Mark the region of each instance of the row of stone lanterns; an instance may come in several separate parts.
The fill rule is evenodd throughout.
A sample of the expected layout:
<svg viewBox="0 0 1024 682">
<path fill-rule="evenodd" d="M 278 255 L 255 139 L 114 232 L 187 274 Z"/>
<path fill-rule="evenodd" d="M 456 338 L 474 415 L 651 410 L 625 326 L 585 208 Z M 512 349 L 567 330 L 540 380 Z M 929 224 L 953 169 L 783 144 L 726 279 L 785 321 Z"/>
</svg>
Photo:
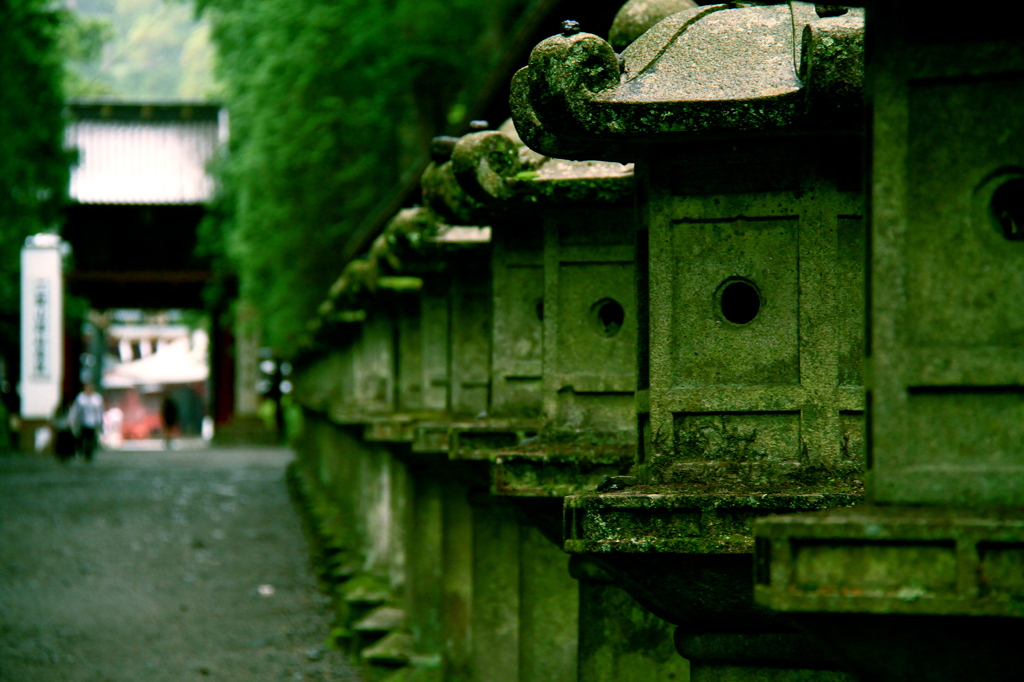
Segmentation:
<svg viewBox="0 0 1024 682">
<path fill-rule="evenodd" d="M 570 162 L 542 157 L 526 148 L 509 125 L 435 143 L 435 163 L 425 174 L 422 191 L 429 207 L 399 213 L 365 258 L 350 264 L 323 310 L 321 335 L 331 340 L 332 351 L 307 364 L 295 390 L 307 412 L 298 474 L 315 510 L 338 509 L 331 522 L 322 525 L 344 580 L 339 589 L 351 642 L 375 676 L 402 662 L 398 674 L 435 679 L 514 680 L 576 680 L 583 669 L 590 679 L 686 679 L 687 662 L 675 654 L 669 626 L 643 609 L 596 566 L 570 560 L 560 551 L 563 495 L 596 487 L 603 477 L 625 474 L 634 453 L 632 410 L 635 352 L 633 170 L 618 163 Z M 649 640 L 639 652 L 625 644 L 642 636 Z M 623 636 L 609 640 L 609 627 Z"/>
<path fill-rule="evenodd" d="M 1020 50 L 981 19 L 959 31 L 930 25 L 926 41 L 904 24 L 915 2 L 872 8 L 871 139 L 865 139 L 864 9 L 805 3 L 680 6 L 634 0 L 619 13 L 613 45 L 572 23 L 537 47 L 512 84 L 513 123 L 436 141 L 423 184 L 424 207 L 400 211 L 364 258 L 349 263 L 316 324 L 325 352 L 306 362 L 294 392 L 307 413 L 296 472 L 330 548 L 343 616 L 340 631 L 367 664 L 370 678 L 488 681 L 970 679 L 1012 679 L 1022 584 L 1018 473 L 1021 383 L 1019 356 L 1024 165 L 1020 158 Z M 927 641 L 943 642 L 943 654 L 924 661 Z"/>
</svg>

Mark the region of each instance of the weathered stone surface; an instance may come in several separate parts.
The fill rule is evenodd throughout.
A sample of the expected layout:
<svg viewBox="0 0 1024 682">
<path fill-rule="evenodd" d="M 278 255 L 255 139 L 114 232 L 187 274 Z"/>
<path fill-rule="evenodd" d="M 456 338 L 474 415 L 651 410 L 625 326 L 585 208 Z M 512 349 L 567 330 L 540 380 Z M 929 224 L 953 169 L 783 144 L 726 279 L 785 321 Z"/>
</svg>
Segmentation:
<svg viewBox="0 0 1024 682">
<path fill-rule="evenodd" d="M 415 438 L 412 445 L 412 452 L 427 454 L 439 454 L 448 452 L 450 441 L 450 436 L 452 424 L 444 418 L 436 421 L 428 420 L 417 423 Z"/>
<path fill-rule="evenodd" d="M 1019 518 L 978 508 L 1019 504 L 1024 487 L 1020 464 L 1024 459 L 1020 429 L 1024 374 L 1017 350 L 1024 328 L 1019 317 L 1007 314 L 1024 295 L 1024 250 L 1013 229 L 1012 209 L 1004 209 L 1000 192 L 1019 186 L 1024 131 L 1019 110 L 1024 81 L 1014 74 L 994 85 L 993 74 L 1017 73 L 1022 64 L 1019 52 L 1005 46 L 1000 58 L 992 50 L 971 51 L 957 44 L 925 48 L 896 39 L 883 27 L 876 73 L 873 191 L 871 362 L 873 452 L 869 453 L 869 494 L 877 503 L 931 505 L 934 509 L 875 507 L 854 513 L 766 521 L 762 532 L 773 539 L 821 538 L 822 555 L 802 562 L 780 545 L 771 562 L 788 582 L 797 579 L 792 571 L 818 570 L 818 582 L 795 586 L 809 610 L 1018 615 L 1010 594 L 1024 594 L 1024 586 L 1014 587 L 1000 572 L 1017 560 L 1009 550 L 1019 532 Z M 786 596 L 765 585 L 763 599 L 777 608 L 792 608 Z M 872 574 L 856 574 L 856 567 L 874 566 Z M 837 544 L 844 536 L 852 543 L 846 551 Z M 889 542 L 887 551 L 872 544 L 875 540 Z M 941 569 L 949 572 L 945 583 L 936 577 Z M 834 573 L 847 560 L 850 569 Z"/>
<path fill-rule="evenodd" d="M 300 368 L 295 374 L 294 381 L 296 398 L 300 405 L 316 412 L 325 413 L 329 411 L 331 405 L 345 402 L 345 386 L 343 379 L 345 369 L 345 358 L 340 354 L 329 354 L 315 360 Z"/>
<path fill-rule="evenodd" d="M 616 51 L 621 52 L 644 33 L 660 21 L 673 14 L 685 10 L 697 8 L 697 4 L 691 0 L 629 0 L 617 13 L 610 30 L 608 41 Z"/>
<path fill-rule="evenodd" d="M 311 409 L 324 411 L 338 424 L 369 424 L 369 440 L 407 442 L 416 440 L 413 421 L 432 420 L 449 410 L 474 415 L 487 410 L 489 348 L 486 328 L 490 323 L 486 262 L 490 249 L 490 228 L 444 225 L 426 208 L 403 209 L 374 242 L 366 257 L 349 263 L 321 310 L 320 342 L 332 349 L 316 361 L 308 358 L 296 378 L 300 401 Z M 449 362 L 455 352 L 463 362 Z"/>
<path fill-rule="evenodd" d="M 568 558 L 535 527 L 523 526 L 520 537 L 520 651 L 519 656 L 520 680 L 535 680 L 539 682 L 577 682 L 580 597 L 578 585 L 568 571 Z"/>
<path fill-rule="evenodd" d="M 430 207 L 446 220 L 456 223 L 492 223 L 506 215 L 535 214 L 552 204 L 609 204 L 629 202 L 632 190 L 632 165 L 600 161 L 570 161 L 543 156 L 531 150 L 523 143 L 510 120 L 498 129 L 471 133 L 456 140 L 449 159 L 437 159 L 425 171 L 422 183 L 424 198 Z"/>
<path fill-rule="evenodd" d="M 334 563 L 331 578 L 342 582 L 337 590 L 338 602 L 344 606 L 345 627 L 366 615 L 371 609 L 393 602 L 405 579 L 404 524 L 394 522 L 402 518 L 408 480 L 404 468 L 385 447 L 364 442 L 351 428 L 339 427 L 321 414 L 308 412 L 301 438 L 296 444 L 300 457 L 298 476 L 310 501 L 312 511 L 320 525 L 320 534 L 328 540 Z"/>
<path fill-rule="evenodd" d="M 479 257 L 478 251 L 490 242 L 490 229 L 466 225 L 454 226 L 446 224 L 434 213 L 424 206 L 400 210 L 373 243 L 366 254 L 349 262 L 329 291 L 327 300 L 321 308 L 321 320 L 327 328 L 334 323 L 363 322 L 368 300 L 380 291 L 415 293 L 424 287 L 421 275 L 437 275 L 449 269 L 454 269 L 467 260 L 475 262 Z"/>
<path fill-rule="evenodd" d="M 364 649 L 360 653 L 362 660 L 369 665 L 389 668 L 403 666 L 408 664 L 413 654 L 413 644 L 411 635 L 407 632 L 397 631 L 391 633 L 372 645 Z"/>
<path fill-rule="evenodd" d="M 590 439 L 620 442 L 636 437 L 629 423 L 635 380 L 637 326 L 638 322 L 635 291 L 635 229 L 632 209 L 609 207 L 584 214 L 576 210 L 550 210 L 545 213 L 545 339 L 544 412 L 554 432 L 576 432 L 586 443 L 588 431 L 595 435 Z"/>
<path fill-rule="evenodd" d="M 458 182 L 453 171 L 451 161 L 447 160 L 441 164 L 433 163 L 424 172 L 421 185 L 426 203 L 432 210 L 444 215 L 457 224 L 473 222 L 473 216 L 483 208 L 480 202 L 464 191 Z"/>
<path fill-rule="evenodd" d="M 905 19 L 920 3 L 894 1 L 872 7 L 870 76 L 873 132 L 867 389 L 871 431 L 867 459 L 867 495 L 876 505 L 819 514 L 765 519 L 757 523 L 757 603 L 795 614 L 806 628 L 845 653 L 852 668 L 873 681 L 1011 679 L 1019 676 L 1019 663 L 1013 655 L 1024 628 L 1022 605 L 1024 450 L 1021 428 L 1024 379 L 1019 351 L 1024 325 L 1017 311 L 1024 292 L 1024 255 L 1016 230 L 1024 137 L 1020 43 L 991 22 L 970 20 L 945 28 L 937 22 L 921 28 L 925 41 L 905 35 Z"/>
<path fill-rule="evenodd" d="M 544 285 L 543 236 L 541 225 L 535 220 L 504 220 L 494 222 L 491 266 L 493 311 L 492 380 L 490 415 L 499 417 L 539 418 L 542 410 L 543 338 L 544 325 L 543 316 Z"/>
<path fill-rule="evenodd" d="M 606 161 L 566 161 L 545 157 L 523 146 L 510 126 L 438 142 L 423 192 L 431 208 L 403 212 L 339 282 L 323 315 L 358 317 L 359 333 L 345 332 L 354 350 L 332 371 L 347 376 L 358 410 L 328 407 L 334 396 L 318 397 L 336 423 L 354 418 L 365 437 L 344 469 L 368 489 L 353 494 L 360 564 L 399 578 L 392 586 L 408 611 L 428 617 L 444 602 L 445 633 L 461 640 L 444 652 L 439 628 L 423 623 L 391 633 L 400 655 L 375 655 L 384 666 L 415 662 L 417 656 L 461 668 L 452 679 L 575 680 L 575 590 L 557 564 L 558 550 L 521 520 L 551 510 L 553 497 L 595 486 L 603 476 L 625 474 L 623 456 L 643 433 L 640 478 L 675 488 L 628 487 L 610 495 L 584 495 L 567 520 L 581 551 L 602 555 L 629 587 L 660 611 L 695 627 L 782 627 L 750 602 L 750 522 L 757 515 L 850 503 L 857 442 L 843 446 L 843 412 L 858 412 L 859 368 L 842 355 L 858 340 L 840 323 L 857 282 L 844 260 L 856 260 L 856 217 L 845 232 L 837 215 L 858 216 L 834 170 L 848 161 L 848 150 L 827 140 L 820 155 L 800 143 L 775 145 L 709 138 L 646 169 L 640 187 L 644 224 L 640 303 L 634 295 L 635 227 L 632 216 L 633 168 Z M 822 131 L 811 120 L 834 132 L 856 114 L 859 19 L 853 15 L 822 19 L 806 4 L 797 4 L 797 35 L 784 7 L 708 7 L 682 13 L 695 21 L 649 32 L 620 60 L 608 43 L 572 29 L 539 47 L 530 65 L 543 96 L 534 113 L 553 117 L 551 131 L 575 150 L 601 137 L 644 144 L 696 134 Z M 760 319 L 727 339 L 699 322 L 722 317 L 727 287 L 742 280 L 760 293 Z M 439 491 L 449 467 L 491 468 L 492 493 L 517 497 L 515 512 L 486 495 L 480 481 Z M 662 364 L 642 371 L 644 395 L 634 399 L 637 345 Z M 690 75 L 688 57 L 711 43 L 720 54 Z M 629 160 L 624 143 L 598 158 Z M 373 534 L 386 515 L 397 521 L 391 533 Z M 465 508 L 466 490 L 479 490 L 470 513 Z M 676 299 L 705 304 L 697 315 Z M 689 331 L 666 342 L 677 322 Z M 730 70 L 743 76 L 738 86 L 724 77 Z M 705 355 L 685 359 L 682 344 Z M 541 82 L 557 69 L 561 82 Z M 440 220 L 486 227 L 449 227 Z"/>
<path fill-rule="evenodd" d="M 794 632 L 781 616 L 753 603 L 751 579 L 752 555 L 748 553 L 721 554 L 661 553 L 613 553 L 576 555 L 595 563 L 608 573 L 615 582 L 655 615 L 692 633 L 709 632 Z"/>
<path fill-rule="evenodd" d="M 533 456 L 510 454 L 504 451 L 495 458 L 492 470 L 492 493 L 499 495 L 534 497 L 561 497 L 593 489 L 604 477 L 620 474 L 628 468 L 628 456 L 605 456 L 600 452 L 594 453 L 586 452 L 579 442 L 574 440 L 565 446 L 572 454 L 568 457 L 559 457 L 543 450 L 543 454 Z"/>
<path fill-rule="evenodd" d="M 1024 518 L 1006 510 L 970 511 L 957 508 L 870 506 L 815 515 L 782 516 L 758 523 L 759 557 L 756 591 L 758 600 L 782 611 L 991 616 L 1024 616 L 1020 595 L 1024 590 Z"/>
<path fill-rule="evenodd" d="M 645 484 L 610 493 L 577 495 L 565 499 L 565 550 L 599 558 L 631 594 L 662 617 L 686 625 L 688 632 L 781 632 L 796 637 L 784 622 L 753 606 L 750 578 L 753 521 L 761 516 L 850 505 L 860 500 L 863 449 L 860 365 L 864 237 L 858 177 L 858 148 L 854 140 L 704 140 L 676 148 L 676 153 L 638 163 L 641 203 L 639 296 L 637 430 L 641 440 L 634 472 Z M 812 668 L 820 653 L 780 668 L 757 669 L 740 661 L 694 665 L 709 680 L 719 673 L 739 679 L 842 679 L 842 673 Z"/>
<path fill-rule="evenodd" d="M 512 139 L 498 131 L 482 131 L 463 136 L 454 148 L 451 161 L 452 173 L 461 187 L 475 199 L 485 202 L 510 198 L 511 192 L 508 181 L 520 172 L 521 166 L 517 146 Z"/>
<path fill-rule="evenodd" d="M 725 149 L 719 142 L 696 143 L 674 158 L 650 161 L 647 183 L 647 267 L 641 278 L 641 308 L 650 312 L 639 324 L 649 329 L 646 348 L 641 348 L 640 391 L 637 398 L 638 430 L 644 434 L 636 469 L 646 483 L 675 485 L 703 493 L 860 492 L 864 450 L 860 356 L 863 345 L 863 263 L 865 247 L 861 192 L 843 176 L 857 177 L 860 153 L 855 143 L 814 139 L 737 141 Z M 680 167 L 701 167 L 700 178 L 679 177 Z"/>
<path fill-rule="evenodd" d="M 450 340 L 451 348 L 449 413 L 473 418 L 488 413 L 491 384 L 490 359 L 491 355 L 493 314 L 490 281 L 489 258 L 471 263 L 467 262 L 451 274 L 450 305 Z"/>
<path fill-rule="evenodd" d="M 1024 293 L 1024 244 L 1018 230 L 1024 172 L 1024 127 L 1021 104 L 1024 93 L 1020 51 L 1003 44 L 1003 56 L 975 61 L 965 49 L 945 48 L 965 61 L 960 82 L 945 81 L 952 66 L 924 60 L 900 103 L 877 111 L 879 121 L 900 120 L 909 130 L 900 137 L 885 129 L 875 136 L 875 193 L 878 203 L 872 247 L 874 328 L 872 355 L 875 447 L 870 474 L 872 497 L 882 503 L 984 506 L 1021 503 L 1024 498 L 1024 321 L 1019 312 Z"/>
<path fill-rule="evenodd" d="M 610 577 L 591 562 L 580 561 L 575 557 L 569 568 L 580 583 L 579 679 L 586 682 L 647 682 L 653 680 L 668 682 L 683 682 L 689 679 L 689 662 L 675 653 L 672 637 L 673 627 L 638 604 L 629 594 L 613 583 Z"/>
<path fill-rule="evenodd" d="M 499 456 L 503 450 L 515 448 L 525 440 L 536 437 L 542 425 L 539 421 L 507 419 L 479 419 L 481 420 L 453 424 L 450 428 L 448 451 L 450 458 L 458 460 L 481 460 L 490 461 Z"/>
<path fill-rule="evenodd" d="M 363 436 L 365 440 L 373 442 L 405 442 L 412 443 L 415 439 L 416 431 L 417 415 L 404 414 L 388 415 L 375 418 L 368 418 L 365 425 Z"/>
<path fill-rule="evenodd" d="M 403 610 L 398 608 L 387 606 L 382 606 L 372 611 L 352 625 L 353 629 L 358 631 L 370 633 L 386 633 L 397 629 L 403 625 L 405 618 L 405 614 Z"/>
<path fill-rule="evenodd" d="M 711 6 L 680 12 L 662 21 L 627 48 L 620 61 L 607 43 L 574 27 L 538 45 L 513 84 L 513 115 L 523 139 L 537 152 L 573 158 L 636 159 L 638 209 L 637 242 L 637 464 L 633 472 L 643 485 L 565 498 L 565 550 L 600 562 L 632 595 L 663 618 L 684 625 L 690 639 L 702 633 L 769 633 L 800 645 L 792 656 L 751 658 L 746 635 L 733 637 L 735 657 L 703 661 L 692 670 L 699 679 L 844 680 L 831 659 L 751 600 L 752 523 L 759 516 L 850 505 L 860 500 L 863 449 L 861 369 L 864 241 L 858 117 L 862 78 L 862 12 L 848 10 L 823 19 L 809 3 L 787 6 Z"/>
<path fill-rule="evenodd" d="M 451 156 L 438 155 L 424 180 L 424 196 L 447 220 L 474 220 L 492 225 L 492 274 L 491 401 L 484 421 L 454 428 L 446 449 L 453 458 L 493 459 L 505 449 L 519 450 L 525 428 L 530 431 L 530 452 L 542 453 L 549 446 L 566 462 L 570 431 L 580 440 L 575 455 L 599 461 L 624 454 L 623 444 L 635 437 L 628 423 L 632 401 L 636 313 L 633 309 L 633 219 L 628 203 L 633 189 L 632 167 L 610 162 L 558 160 L 538 155 L 523 145 L 510 121 L 498 131 L 473 132 L 450 144 Z M 537 434 L 541 424 L 526 422 L 509 430 L 498 422 L 512 418 L 536 418 L 543 415 L 555 436 Z M 604 359 L 598 368 L 586 359 L 595 355 Z M 423 441 L 413 446 L 417 450 L 431 447 Z M 612 447 L 602 449 L 597 441 L 607 441 Z M 610 439 L 603 434 L 622 432 Z"/>
<path fill-rule="evenodd" d="M 759 517 L 795 511 L 811 511 L 855 504 L 860 496 L 845 494 L 724 494 L 702 495 L 679 492 L 678 488 L 637 486 L 622 492 L 568 496 L 565 501 L 564 532 L 565 550 L 576 553 L 665 553 L 726 554 L 752 552 L 754 543 L 751 531 L 754 520 Z"/>
<path fill-rule="evenodd" d="M 515 76 L 511 101 L 514 120 L 524 141 L 537 152 L 567 158 L 634 159 L 647 151 L 636 146 L 698 134 L 827 129 L 859 129 L 863 51 L 863 11 L 851 9 L 840 16 L 819 17 L 812 4 L 797 2 L 789 4 L 762 6 L 711 5 L 673 14 L 653 27 L 624 51 L 621 67 L 612 46 L 591 33 L 567 32 L 540 43 L 531 54 L 530 65 Z"/>
</svg>

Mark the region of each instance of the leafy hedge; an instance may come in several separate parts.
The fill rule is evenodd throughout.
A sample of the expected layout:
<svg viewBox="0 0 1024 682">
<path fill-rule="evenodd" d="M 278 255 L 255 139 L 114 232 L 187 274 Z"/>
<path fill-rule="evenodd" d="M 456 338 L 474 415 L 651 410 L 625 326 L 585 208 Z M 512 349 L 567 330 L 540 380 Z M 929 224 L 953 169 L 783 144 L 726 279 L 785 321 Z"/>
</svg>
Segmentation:
<svg viewBox="0 0 1024 682">
<path fill-rule="evenodd" d="M 210 14 L 231 123 L 230 155 L 217 168 L 224 191 L 201 235 L 207 251 L 227 253 L 227 266 L 238 273 L 241 297 L 257 308 L 267 341 L 283 354 L 290 354 L 333 280 L 341 272 L 340 252 L 355 229 L 425 155 L 430 138 L 462 118 L 478 84 L 497 59 L 504 41 L 531 4 L 530 0 L 383 0 L 376 2 L 349 0 L 206 0 L 201 7 Z"/>
</svg>

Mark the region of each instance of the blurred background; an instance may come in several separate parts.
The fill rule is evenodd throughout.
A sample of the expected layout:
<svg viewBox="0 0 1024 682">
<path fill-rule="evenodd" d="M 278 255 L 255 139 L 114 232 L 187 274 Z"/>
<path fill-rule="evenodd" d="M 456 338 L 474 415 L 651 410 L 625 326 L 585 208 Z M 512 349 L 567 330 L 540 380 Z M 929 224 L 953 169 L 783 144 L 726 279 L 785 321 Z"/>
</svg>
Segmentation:
<svg viewBox="0 0 1024 682">
<path fill-rule="evenodd" d="M 463 135 L 475 119 L 498 125 L 508 116 L 508 83 L 538 41 L 557 32 L 566 17 L 580 21 L 584 29 L 605 34 L 621 2 L 566 0 L 395 0 L 376 2 L 333 0 L 6 0 L 0 30 L 7 49 L 0 59 L 5 108 L 0 116 L 0 269 L 0 393 L 6 414 L 0 421 L 0 445 L 36 448 L 87 381 L 99 386 L 108 409 L 106 444 L 162 437 L 161 406 L 171 400 L 180 416 L 174 436 L 246 441 L 279 439 L 288 424 L 289 361 L 309 340 L 306 326 L 345 262 L 362 251 L 397 209 L 418 202 L 419 179 L 434 135 Z M 27 331 L 20 323 L 19 253 L 27 237 L 43 232 L 61 236 L 63 316 L 59 396 L 48 414 L 23 414 L 18 386 Z"/>
</svg>

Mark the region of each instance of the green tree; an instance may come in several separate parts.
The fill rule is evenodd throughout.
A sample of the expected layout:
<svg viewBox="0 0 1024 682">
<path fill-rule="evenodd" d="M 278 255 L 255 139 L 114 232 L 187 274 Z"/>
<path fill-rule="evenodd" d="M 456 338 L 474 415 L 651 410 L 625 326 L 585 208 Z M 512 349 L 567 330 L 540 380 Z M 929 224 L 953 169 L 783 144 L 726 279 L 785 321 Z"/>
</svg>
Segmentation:
<svg viewBox="0 0 1024 682">
<path fill-rule="evenodd" d="M 14 372 L 18 355 L 19 268 L 21 247 L 27 234 L 59 229 L 61 208 L 66 195 L 70 160 L 62 145 L 63 126 L 62 57 L 58 47 L 64 12 L 50 10 L 52 3 L 42 0 L 4 0 L 0 5 L 0 98 L 3 104 L 0 108 L 0 353 L 7 362 L 8 372 Z"/>
<path fill-rule="evenodd" d="M 223 246 L 239 276 L 241 296 L 258 308 L 268 342 L 288 355 L 343 266 L 338 256 L 357 225 L 398 186 L 404 172 L 424 154 L 431 137 L 445 130 L 451 111 L 464 111 L 473 94 L 472 86 L 491 68 L 501 46 L 501 36 L 514 33 L 516 20 L 529 3 L 525 0 L 497 0 L 486 4 L 471 0 L 396 0 L 369 3 L 357 0 L 207 0 L 203 5 L 213 22 L 213 37 L 218 49 L 218 67 L 231 117 L 231 151 L 219 174 L 225 193 L 213 225 L 205 226 L 205 239 Z"/>
</svg>

